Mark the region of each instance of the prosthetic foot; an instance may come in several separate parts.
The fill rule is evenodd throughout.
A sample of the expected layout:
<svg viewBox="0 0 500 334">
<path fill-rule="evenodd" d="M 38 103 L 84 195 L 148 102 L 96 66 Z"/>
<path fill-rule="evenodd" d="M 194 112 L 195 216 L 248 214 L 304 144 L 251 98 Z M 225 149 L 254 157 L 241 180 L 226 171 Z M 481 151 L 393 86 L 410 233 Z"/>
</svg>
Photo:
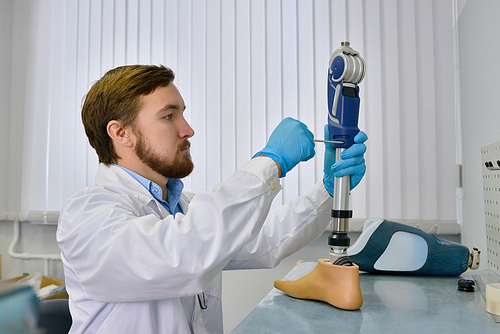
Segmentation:
<svg viewBox="0 0 500 334">
<path fill-rule="evenodd" d="M 376 273 L 385 273 L 419 275 L 459 275 L 469 269 L 478 269 L 480 260 L 480 252 L 476 247 L 471 251 L 465 246 L 438 238 L 417 228 L 381 219 L 370 219 L 365 222 L 362 233 L 354 245 L 347 250 L 349 258 L 359 266 L 360 270 Z"/>
<path fill-rule="evenodd" d="M 360 309 L 363 303 L 359 280 L 359 268 L 357 265 L 349 266 L 344 266 L 332 265 L 329 259 L 319 259 L 316 268 L 308 274 L 294 281 L 286 281 L 278 280 L 274 282 L 274 286 L 278 289 L 295 298 L 317 300 L 326 302 L 338 308 L 348 310 L 356 310 Z"/>
</svg>

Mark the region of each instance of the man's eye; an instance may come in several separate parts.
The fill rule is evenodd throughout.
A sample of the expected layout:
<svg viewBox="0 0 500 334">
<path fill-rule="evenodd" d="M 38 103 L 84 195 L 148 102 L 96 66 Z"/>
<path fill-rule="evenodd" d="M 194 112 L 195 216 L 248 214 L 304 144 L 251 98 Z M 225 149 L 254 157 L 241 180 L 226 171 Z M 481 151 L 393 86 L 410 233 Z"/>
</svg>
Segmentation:
<svg viewBox="0 0 500 334">
<path fill-rule="evenodd" d="M 173 119 L 173 115 L 172 114 L 168 114 L 170 115 L 166 115 L 164 118 L 167 120 L 169 120 Z"/>
</svg>

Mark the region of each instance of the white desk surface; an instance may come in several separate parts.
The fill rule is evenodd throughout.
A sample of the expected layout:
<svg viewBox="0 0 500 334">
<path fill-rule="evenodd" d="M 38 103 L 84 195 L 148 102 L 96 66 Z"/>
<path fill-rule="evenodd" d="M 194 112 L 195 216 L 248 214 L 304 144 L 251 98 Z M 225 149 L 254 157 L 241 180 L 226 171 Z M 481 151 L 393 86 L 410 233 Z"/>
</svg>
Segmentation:
<svg viewBox="0 0 500 334">
<path fill-rule="evenodd" d="M 460 276 L 411 276 L 360 274 L 360 283 L 364 301 L 362 308 L 357 311 L 340 310 L 324 302 L 296 299 L 274 288 L 245 319 L 233 330 L 231 334 L 262 333 L 318 333 L 322 334 L 331 333 L 364 333 L 377 334 L 403 333 L 476 334 L 500 333 L 500 323 L 496 323 L 492 315 L 486 312 L 484 296 L 484 285 L 500 281 L 500 277 L 491 270 L 469 270 Z M 295 280 L 307 274 L 317 265 L 313 262 L 298 263 L 284 279 Z M 475 279 L 476 283 L 475 292 L 463 292 L 456 290 L 459 278 Z"/>
</svg>

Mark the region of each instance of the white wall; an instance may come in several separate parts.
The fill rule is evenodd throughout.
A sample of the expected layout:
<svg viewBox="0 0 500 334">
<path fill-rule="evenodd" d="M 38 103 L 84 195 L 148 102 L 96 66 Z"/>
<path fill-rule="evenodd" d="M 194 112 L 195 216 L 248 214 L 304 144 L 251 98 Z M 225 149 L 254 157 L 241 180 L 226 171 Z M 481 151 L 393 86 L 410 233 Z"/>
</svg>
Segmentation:
<svg viewBox="0 0 500 334">
<path fill-rule="evenodd" d="M 8 255 L 8 248 L 13 238 L 13 222 L 0 222 L 0 251 L 2 266 L 1 279 L 6 279 L 18 276 L 24 273 L 32 273 L 37 272 L 44 273 L 46 263 L 42 260 L 23 260 L 15 259 Z M 27 221 L 21 224 L 21 238 L 15 250 L 17 252 L 44 253 L 59 254 L 59 249 L 56 242 L 55 237 L 56 226 L 45 226 L 33 225 Z M 50 261 L 48 264 L 48 276 L 58 279 L 64 280 L 64 275 L 61 261 Z"/>
<path fill-rule="evenodd" d="M 500 0 L 468 0 L 462 10 L 458 20 L 461 93 L 461 117 L 463 160 L 463 218 L 462 243 L 470 247 L 479 247 L 482 251 L 482 255 L 486 258 L 485 218 L 483 200 L 483 193 L 481 153 L 480 148 L 487 145 L 500 141 L 500 39 L 498 35 L 500 28 Z M 483 258 L 483 266 L 488 262 Z"/>
</svg>

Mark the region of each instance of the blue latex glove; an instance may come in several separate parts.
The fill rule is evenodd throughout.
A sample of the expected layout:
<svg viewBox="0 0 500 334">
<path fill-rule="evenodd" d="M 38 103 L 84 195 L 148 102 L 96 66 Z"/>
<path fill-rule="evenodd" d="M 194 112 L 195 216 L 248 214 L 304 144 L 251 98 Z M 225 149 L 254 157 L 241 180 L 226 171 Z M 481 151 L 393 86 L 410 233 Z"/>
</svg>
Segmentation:
<svg viewBox="0 0 500 334">
<path fill-rule="evenodd" d="M 335 163 L 335 150 L 331 143 L 325 143 L 324 174 L 323 180 L 325 187 L 332 197 L 334 193 L 334 179 L 335 177 L 339 178 L 350 174 L 350 188 L 351 190 L 358 185 L 362 178 L 364 177 L 366 169 L 364 154 L 366 151 L 366 147 L 364 143 L 368 138 L 366 134 L 361 130 L 354 138 L 354 144 L 340 154 L 341 159 Z M 330 140 L 330 136 L 328 124 L 326 124 L 324 128 L 324 135 L 325 140 Z"/>
<path fill-rule="evenodd" d="M 306 125 L 297 120 L 290 118 L 284 118 L 272 133 L 264 149 L 253 156 L 263 155 L 267 156 L 279 164 L 281 171 L 280 177 L 284 177 L 288 171 L 289 171 L 300 162 L 310 160 L 315 154 L 315 145 L 313 140 L 314 136 L 308 129 Z"/>
</svg>

